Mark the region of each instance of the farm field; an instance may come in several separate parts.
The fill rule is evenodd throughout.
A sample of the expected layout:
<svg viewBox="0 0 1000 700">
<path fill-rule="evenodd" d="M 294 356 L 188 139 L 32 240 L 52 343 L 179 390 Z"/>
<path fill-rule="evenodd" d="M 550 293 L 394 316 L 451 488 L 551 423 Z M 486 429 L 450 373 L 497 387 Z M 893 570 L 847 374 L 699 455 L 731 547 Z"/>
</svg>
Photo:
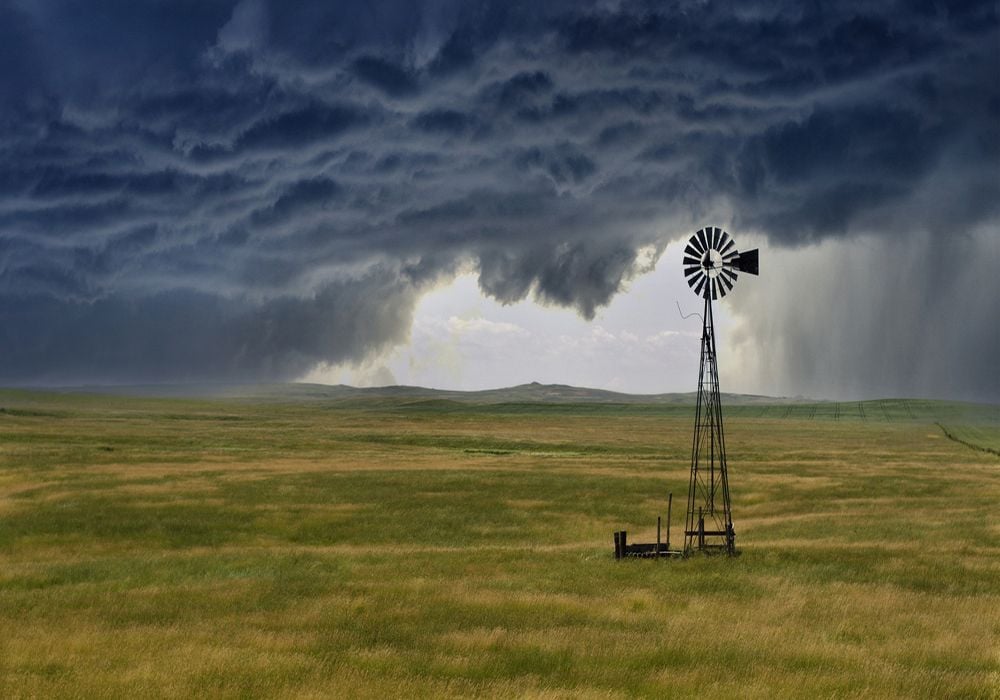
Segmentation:
<svg viewBox="0 0 1000 700">
<path fill-rule="evenodd" d="M 670 492 L 674 494 L 673 533 L 682 529 L 693 413 L 689 405 L 509 402 L 497 404 L 392 397 L 333 399 L 163 399 L 0 390 L 0 697 L 667 697 L 1000 697 L 1000 407 L 906 400 L 841 403 L 735 403 L 725 414 L 738 558 L 696 557 L 681 561 L 613 561 L 612 531 L 626 528 L 631 540 L 651 541 Z"/>
</svg>

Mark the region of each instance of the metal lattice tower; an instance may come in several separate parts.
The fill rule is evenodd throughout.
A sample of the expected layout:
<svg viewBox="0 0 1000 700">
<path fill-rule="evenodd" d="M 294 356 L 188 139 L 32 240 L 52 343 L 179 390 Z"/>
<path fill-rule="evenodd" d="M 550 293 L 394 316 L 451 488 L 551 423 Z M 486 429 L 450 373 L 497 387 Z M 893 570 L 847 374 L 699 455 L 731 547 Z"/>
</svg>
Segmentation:
<svg viewBox="0 0 1000 700">
<path fill-rule="evenodd" d="M 704 306 L 701 351 L 685 532 L 684 554 L 700 551 L 721 550 L 731 555 L 736 551 L 730 499 L 722 409 L 720 393 L 712 303 L 732 290 L 738 271 L 758 275 L 758 253 L 756 249 L 740 254 L 728 233 L 716 227 L 706 227 L 695 233 L 685 249 L 684 270 L 688 282 L 696 294 L 704 298 Z"/>
</svg>

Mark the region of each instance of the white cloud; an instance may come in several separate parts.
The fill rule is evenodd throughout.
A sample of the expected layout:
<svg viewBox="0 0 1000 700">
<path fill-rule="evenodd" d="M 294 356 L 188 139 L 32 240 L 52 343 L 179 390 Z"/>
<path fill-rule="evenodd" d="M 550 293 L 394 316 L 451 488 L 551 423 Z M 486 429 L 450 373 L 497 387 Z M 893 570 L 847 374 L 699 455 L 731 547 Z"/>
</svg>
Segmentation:
<svg viewBox="0 0 1000 700">
<path fill-rule="evenodd" d="M 492 321 L 482 318 L 474 318 L 468 319 L 452 316 L 447 319 L 447 328 L 452 333 L 473 337 L 477 335 L 485 335 L 489 336 L 508 335 L 523 337 L 530 335 L 525 329 L 513 323 Z"/>
</svg>

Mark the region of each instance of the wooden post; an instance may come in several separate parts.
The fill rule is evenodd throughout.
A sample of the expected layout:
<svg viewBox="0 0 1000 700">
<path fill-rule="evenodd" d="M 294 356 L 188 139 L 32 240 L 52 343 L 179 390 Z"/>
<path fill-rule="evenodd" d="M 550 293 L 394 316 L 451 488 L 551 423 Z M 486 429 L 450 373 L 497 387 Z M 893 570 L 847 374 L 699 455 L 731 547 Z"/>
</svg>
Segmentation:
<svg viewBox="0 0 1000 700">
<path fill-rule="evenodd" d="M 660 552 L 661 532 L 661 519 L 659 515 L 657 518 L 657 525 L 656 552 L 656 556 L 659 556 Z"/>
<path fill-rule="evenodd" d="M 704 520 L 701 506 L 699 507 L 698 534 L 699 549 L 703 549 L 705 547 Z"/>
<path fill-rule="evenodd" d="M 616 531 L 613 533 L 614 539 L 614 555 L 616 560 L 620 560 L 622 556 L 621 539 L 621 535 L 620 531 Z"/>
<path fill-rule="evenodd" d="M 671 520 L 672 498 L 672 491 L 668 497 L 668 510 L 667 519 L 666 542 L 666 548 L 669 552 L 670 546 L 670 528 Z"/>
</svg>

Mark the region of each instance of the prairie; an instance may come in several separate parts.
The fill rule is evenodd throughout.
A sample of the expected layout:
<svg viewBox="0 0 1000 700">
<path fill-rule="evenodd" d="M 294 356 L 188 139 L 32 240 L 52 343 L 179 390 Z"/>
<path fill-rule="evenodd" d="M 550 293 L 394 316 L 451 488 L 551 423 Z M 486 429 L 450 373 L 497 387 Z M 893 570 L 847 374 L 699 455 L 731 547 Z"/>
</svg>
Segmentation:
<svg viewBox="0 0 1000 700">
<path fill-rule="evenodd" d="M 739 697 L 1000 697 L 1000 412 L 996 406 L 901 400 L 841 404 L 745 403 L 728 408 L 726 429 L 738 557 L 694 557 L 681 561 L 613 561 L 611 533 L 626 528 L 632 539 L 651 540 L 669 493 L 674 493 L 673 539 L 682 526 L 693 413 L 687 405 L 505 402 L 494 404 L 391 397 L 336 399 L 158 399 L 0 390 L 0 697 L 244 697 L 687 697 L 723 694 Z"/>
</svg>

